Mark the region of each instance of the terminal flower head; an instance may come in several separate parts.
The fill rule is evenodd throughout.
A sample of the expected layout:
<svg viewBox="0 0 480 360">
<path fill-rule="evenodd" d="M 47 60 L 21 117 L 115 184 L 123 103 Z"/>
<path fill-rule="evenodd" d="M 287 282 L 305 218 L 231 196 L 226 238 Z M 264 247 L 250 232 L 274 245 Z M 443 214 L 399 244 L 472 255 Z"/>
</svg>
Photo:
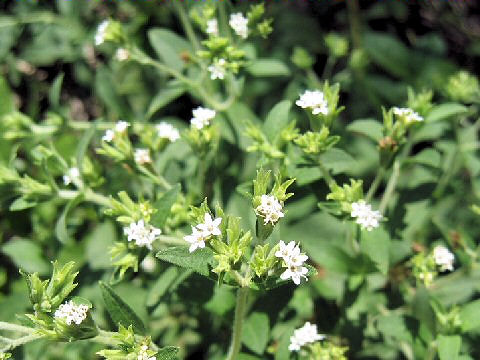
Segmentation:
<svg viewBox="0 0 480 360">
<path fill-rule="evenodd" d="M 216 116 L 216 112 L 215 111 L 208 108 L 198 107 L 192 111 L 193 117 L 191 120 L 191 125 L 199 130 L 206 126 L 210 125 L 210 120 L 211 120 Z"/>
<path fill-rule="evenodd" d="M 230 15 L 229 24 L 236 34 L 245 40 L 248 36 L 248 20 L 241 12 L 233 14 Z"/>
<path fill-rule="evenodd" d="M 151 250 L 152 248 L 152 244 L 157 238 L 161 234 L 161 230 L 152 226 L 148 224 L 145 224 L 144 220 L 140 220 L 136 223 L 132 223 L 127 227 L 124 228 L 124 234 L 127 235 L 127 241 L 134 241 L 136 245 L 140 247 L 144 246 Z"/>
<path fill-rule="evenodd" d="M 207 68 L 210 73 L 210 78 L 213 80 L 219 79 L 222 80 L 224 79 L 226 72 L 226 60 L 222 58 L 216 60 Z"/>
<path fill-rule="evenodd" d="M 78 168 L 77 167 L 73 167 L 69 169 L 68 169 L 66 174 L 64 175 L 63 176 L 63 181 L 65 185 L 69 185 L 75 181 L 75 180 L 80 178 L 80 172 Z"/>
<path fill-rule="evenodd" d="M 99 46 L 100 45 L 105 41 L 105 37 L 106 31 L 109 25 L 109 20 L 104 20 L 103 22 L 99 24 L 95 37 L 95 45 Z"/>
<path fill-rule="evenodd" d="M 73 323 L 79 325 L 86 319 L 89 308 L 89 306 L 84 304 L 74 304 L 71 300 L 60 305 L 58 309 L 55 311 L 54 316 L 55 318 L 62 319 L 66 322 L 67 325 L 71 325 Z"/>
<path fill-rule="evenodd" d="M 178 130 L 172 125 L 166 122 L 162 122 L 158 124 L 157 123 L 156 128 L 159 137 L 162 138 L 167 139 L 171 142 L 174 142 L 180 138 L 180 134 Z"/>
<path fill-rule="evenodd" d="M 103 137 L 102 136 L 102 141 L 109 142 L 113 141 L 113 140 L 115 136 L 115 132 L 113 130 L 109 129 L 105 131 L 105 133 Z"/>
<path fill-rule="evenodd" d="M 213 219 L 209 213 L 205 213 L 204 218 L 204 223 L 200 224 L 197 225 L 197 229 L 203 232 L 206 237 L 212 236 L 216 236 L 221 235 L 221 230 L 220 232 L 219 226 L 222 220 L 222 218 L 221 217 Z"/>
<path fill-rule="evenodd" d="M 417 122 L 421 122 L 425 119 L 416 112 L 410 108 L 403 108 L 393 107 L 393 113 L 403 121 L 407 124 L 409 124 Z"/>
<path fill-rule="evenodd" d="M 272 195 L 261 195 L 261 203 L 255 210 L 256 214 L 264 219 L 264 223 L 265 225 L 269 223 L 273 225 L 281 218 L 284 217 L 283 209 L 281 203 Z"/>
<path fill-rule="evenodd" d="M 189 243 L 190 243 L 189 251 L 190 253 L 195 251 L 195 250 L 199 248 L 201 249 L 205 247 L 205 241 L 208 240 L 208 236 L 202 231 L 197 228 L 192 226 L 192 234 L 184 236 L 184 240 Z"/>
<path fill-rule="evenodd" d="M 125 61 L 129 59 L 130 55 L 129 51 L 127 49 L 123 48 L 118 48 L 115 53 L 115 59 L 119 61 Z"/>
<path fill-rule="evenodd" d="M 433 253 L 433 257 L 437 266 L 439 267 L 440 271 L 453 271 L 454 255 L 453 253 L 449 251 L 446 247 L 442 245 L 439 245 L 434 248 Z"/>
<path fill-rule="evenodd" d="M 360 201 L 352 203 L 351 217 L 356 218 L 356 223 L 360 225 L 362 229 L 365 229 L 369 231 L 379 226 L 379 223 L 382 218 L 381 212 L 372 210 L 371 205 L 367 204 L 364 200 L 360 200 Z"/>
<path fill-rule="evenodd" d="M 115 125 L 115 132 L 117 132 L 121 133 L 125 132 L 130 125 L 128 122 L 124 121 L 120 120 L 122 121 L 118 121 Z"/>
<path fill-rule="evenodd" d="M 153 162 L 150 156 L 150 153 L 149 149 L 136 149 L 134 153 L 134 159 L 137 164 L 142 165 Z"/>
<path fill-rule="evenodd" d="M 210 35 L 218 36 L 219 34 L 218 23 L 217 19 L 210 19 L 212 20 L 208 20 L 207 24 L 206 33 Z"/>
<path fill-rule="evenodd" d="M 300 97 L 296 102 L 296 105 L 304 109 L 310 109 L 313 115 L 321 114 L 326 115 L 328 114 L 328 104 L 323 92 L 319 90 L 309 91 L 311 90 L 306 90 Z"/>
<path fill-rule="evenodd" d="M 318 333 L 317 326 L 308 322 L 306 322 L 303 327 L 295 330 L 293 335 L 290 337 L 290 341 L 289 350 L 292 351 L 298 351 L 305 345 L 313 343 L 317 341 L 324 340 L 326 336 Z"/>
</svg>

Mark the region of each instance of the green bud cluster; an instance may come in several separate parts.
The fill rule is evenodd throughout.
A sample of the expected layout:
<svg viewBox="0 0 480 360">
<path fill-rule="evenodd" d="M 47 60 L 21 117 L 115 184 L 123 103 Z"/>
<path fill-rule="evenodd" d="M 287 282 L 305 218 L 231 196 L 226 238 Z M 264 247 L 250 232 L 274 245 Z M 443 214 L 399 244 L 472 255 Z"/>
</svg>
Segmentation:
<svg viewBox="0 0 480 360">
<path fill-rule="evenodd" d="M 427 254 L 422 251 L 412 257 L 410 261 L 410 265 L 412 269 L 412 274 L 417 281 L 422 283 L 427 287 L 431 285 L 438 274 L 434 258 L 433 258 L 432 254 Z"/>
<path fill-rule="evenodd" d="M 315 132 L 309 131 L 297 137 L 294 141 L 307 155 L 318 155 L 326 151 L 334 146 L 340 140 L 340 136 L 330 136 L 330 132 L 327 127 L 323 126 L 319 132 Z"/>
<path fill-rule="evenodd" d="M 130 197 L 125 191 L 120 191 L 118 194 L 118 200 L 111 197 L 110 200 L 110 208 L 106 209 L 104 213 L 109 216 L 115 216 L 117 221 L 123 224 L 127 225 L 133 222 L 136 222 L 143 219 L 145 222 L 149 222 L 151 217 L 157 210 L 151 205 L 149 201 L 144 201 L 134 202 Z"/>
<path fill-rule="evenodd" d="M 139 339 L 135 336 L 132 325 L 126 328 L 120 324 L 118 332 L 112 338 L 118 342 L 119 342 L 118 349 L 103 349 L 96 354 L 108 360 L 131 360 L 155 358 L 157 351 L 155 351 L 150 348 L 151 344 L 151 337 L 146 337 Z"/>
<path fill-rule="evenodd" d="M 350 179 L 350 184 L 344 184 L 340 186 L 334 183 L 331 188 L 331 192 L 327 195 L 326 199 L 336 201 L 339 205 L 341 211 L 347 213 L 351 213 L 351 204 L 360 200 L 364 199 L 363 190 L 363 181 L 361 180 Z"/>
<path fill-rule="evenodd" d="M 347 38 L 337 33 L 332 32 L 326 35 L 324 39 L 329 55 L 335 58 L 345 57 L 348 53 L 349 47 L 349 43 Z"/>
<path fill-rule="evenodd" d="M 478 79 L 473 75 L 467 72 L 462 70 L 450 76 L 448 80 L 444 90 L 447 96 L 454 101 L 457 101 L 469 104 L 472 103 L 476 103 L 480 102 L 480 87 Z"/>
<path fill-rule="evenodd" d="M 315 62 L 314 58 L 310 55 L 306 49 L 302 47 L 296 46 L 293 51 L 293 53 L 291 57 L 291 61 L 298 67 L 302 69 L 308 69 L 312 67 Z"/>
<path fill-rule="evenodd" d="M 214 151 L 218 145 L 220 139 L 220 135 L 219 128 L 215 124 L 211 124 L 211 125 L 203 127 L 202 129 L 198 129 L 194 127 L 190 127 L 189 129 L 184 132 L 184 139 L 190 146 L 200 159 L 204 159 L 210 153 Z"/>
<path fill-rule="evenodd" d="M 348 350 L 348 347 L 342 346 L 336 344 L 331 341 L 326 340 L 326 341 L 317 342 L 308 346 L 308 350 L 311 354 L 307 356 L 307 359 L 336 360 L 347 360 L 346 354 Z"/>
</svg>

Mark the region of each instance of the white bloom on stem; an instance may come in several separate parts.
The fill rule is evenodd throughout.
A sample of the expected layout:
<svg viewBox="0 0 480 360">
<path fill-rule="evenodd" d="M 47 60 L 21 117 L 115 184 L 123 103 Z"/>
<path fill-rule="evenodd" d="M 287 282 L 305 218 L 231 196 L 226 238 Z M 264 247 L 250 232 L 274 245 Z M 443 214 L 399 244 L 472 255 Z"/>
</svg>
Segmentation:
<svg viewBox="0 0 480 360">
<path fill-rule="evenodd" d="M 107 20 L 105 20 L 98 26 L 97 31 L 95 37 L 95 45 L 99 46 L 100 45 L 105 41 L 105 37 L 106 29 L 107 29 L 109 25 L 109 21 Z"/>
<path fill-rule="evenodd" d="M 287 245 L 282 241 L 279 242 L 280 247 L 275 254 L 276 257 L 282 258 L 285 264 L 286 268 L 284 272 L 279 276 L 283 280 L 291 279 L 297 285 L 299 285 L 302 277 L 309 281 L 306 275 L 308 272 L 308 268 L 304 266 L 304 262 L 308 259 L 307 255 L 301 253 L 300 247 L 293 241 L 290 241 Z"/>
<path fill-rule="evenodd" d="M 255 210 L 257 215 L 264 218 L 264 223 L 265 225 L 269 223 L 273 225 L 281 218 L 284 217 L 284 213 L 282 211 L 282 206 L 280 202 L 272 195 L 261 195 L 261 203 Z"/>
<path fill-rule="evenodd" d="M 204 223 L 200 224 L 197 225 L 197 229 L 203 232 L 206 237 L 212 236 L 216 236 L 221 235 L 221 231 L 219 228 L 220 222 L 221 224 L 222 219 L 221 217 L 213 219 L 209 213 L 205 213 L 204 218 Z"/>
<path fill-rule="evenodd" d="M 291 241 L 287 244 L 282 240 L 280 240 L 279 245 L 280 249 L 276 251 L 275 255 L 276 257 L 284 259 L 284 260 L 289 258 L 293 251 L 293 250 L 296 246 L 295 242 Z"/>
<path fill-rule="evenodd" d="M 192 234 L 184 236 L 184 240 L 189 243 L 190 243 L 189 251 L 190 253 L 194 252 L 197 248 L 201 248 L 200 249 L 205 247 L 205 241 L 208 240 L 208 236 L 206 236 L 204 232 L 192 226 Z"/>
<path fill-rule="evenodd" d="M 109 129 L 105 131 L 105 133 L 103 137 L 102 136 L 102 141 L 109 142 L 113 141 L 113 140 L 115 136 L 115 132 L 113 130 Z"/>
<path fill-rule="evenodd" d="M 220 59 L 215 61 L 207 68 L 210 73 L 210 78 L 213 80 L 219 79 L 222 80 L 224 79 L 226 72 L 226 60 L 222 58 Z"/>
<path fill-rule="evenodd" d="M 446 247 L 442 245 L 439 245 L 434 248 L 433 252 L 433 256 L 436 264 L 440 269 L 440 271 L 453 271 L 454 255 L 453 253 L 449 251 Z"/>
<path fill-rule="evenodd" d="M 77 167 L 73 167 L 73 168 L 68 169 L 66 174 L 64 175 L 63 176 L 63 181 L 65 185 L 69 185 L 75 181 L 76 180 L 80 178 L 80 172 L 78 168 Z"/>
<path fill-rule="evenodd" d="M 84 304 L 80 304 L 76 305 L 72 301 L 68 301 L 67 303 L 61 304 L 54 314 L 54 318 L 63 319 L 67 325 L 71 325 L 73 323 L 79 325 L 86 319 L 89 308 L 89 306 Z"/>
<path fill-rule="evenodd" d="M 378 211 L 372 210 L 371 205 L 367 204 L 364 200 L 357 201 L 359 202 L 352 203 L 351 217 L 356 218 L 356 223 L 360 225 L 362 229 L 366 229 L 366 230 L 370 231 L 375 228 L 377 228 L 382 217 L 381 213 Z"/>
<path fill-rule="evenodd" d="M 191 125 L 199 130 L 206 126 L 210 125 L 210 120 L 211 120 L 216 116 L 216 112 L 213 110 L 208 108 L 198 107 L 196 109 L 192 110 L 193 117 L 191 120 Z"/>
<path fill-rule="evenodd" d="M 217 19 L 210 19 L 212 20 L 208 20 L 207 24 L 206 33 L 212 35 L 218 36 L 219 34 L 218 22 Z"/>
<path fill-rule="evenodd" d="M 295 330 L 293 335 L 290 337 L 290 341 L 289 350 L 292 351 L 298 351 L 305 345 L 313 343 L 317 341 L 324 340 L 326 336 L 318 333 L 317 326 L 308 322 L 306 322 L 303 327 Z"/>
<path fill-rule="evenodd" d="M 116 51 L 115 55 L 115 59 L 119 61 L 125 61 L 129 59 L 130 55 L 129 51 L 127 49 L 123 48 L 118 48 Z"/>
<path fill-rule="evenodd" d="M 150 156 L 150 152 L 149 149 L 135 149 L 134 155 L 134 159 L 137 164 L 142 165 L 153 162 Z"/>
<path fill-rule="evenodd" d="M 306 275 L 308 272 L 308 268 L 302 266 L 298 266 L 292 263 L 293 264 L 288 264 L 288 265 L 287 269 L 280 275 L 281 280 L 286 280 L 290 279 L 297 285 L 299 285 L 302 277 L 306 279 L 308 282 L 308 279 Z"/>
<path fill-rule="evenodd" d="M 241 12 L 233 14 L 230 15 L 229 24 L 237 35 L 244 39 L 248 38 L 248 20 Z"/>
<path fill-rule="evenodd" d="M 115 125 L 115 132 L 117 132 L 121 133 L 125 132 L 130 125 L 128 122 L 124 121 L 118 121 Z"/>
<path fill-rule="evenodd" d="M 296 102 L 296 105 L 304 109 L 311 109 L 313 115 L 321 114 L 326 115 L 328 114 L 328 103 L 322 91 L 318 90 L 310 91 L 312 90 L 306 90 L 300 97 Z"/>
<path fill-rule="evenodd" d="M 403 119 L 408 124 L 416 122 L 421 122 L 425 119 L 416 112 L 410 108 L 403 108 L 393 107 L 393 113 L 397 116 Z"/>
<path fill-rule="evenodd" d="M 148 353 L 149 348 L 148 345 L 144 345 L 146 344 L 142 345 L 139 352 L 137 356 L 137 360 L 155 360 L 158 358 L 155 356 L 150 356 Z"/>
<path fill-rule="evenodd" d="M 160 123 L 156 125 L 156 127 L 157 133 L 160 138 L 168 139 L 170 142 L 174 142 L 180 138 L 180 134 L 178 130 L 172 125 L 166 122 L 160 122 Z"/>
<path fill-rule="evenodd" d="M 136 245 L 140 247 L 145 246 L 151 250 L 152 248 L 152 244 L 157 238 L 161 234 L 161 230 L 152 226 L 148 224 L 145 224 L 144 220 L 139 220 L 137 223 L 133 222 L 128 227 L 124 227 L 124 234 L 127 235 L 127 241 L 134 241 Z"/>
</svg>

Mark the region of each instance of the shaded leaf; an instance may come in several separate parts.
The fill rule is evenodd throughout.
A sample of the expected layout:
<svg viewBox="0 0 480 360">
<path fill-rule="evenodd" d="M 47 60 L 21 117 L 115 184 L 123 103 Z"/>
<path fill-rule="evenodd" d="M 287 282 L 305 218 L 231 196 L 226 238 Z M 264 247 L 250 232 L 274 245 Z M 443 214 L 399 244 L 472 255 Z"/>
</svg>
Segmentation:
<svg viewBox="0 0 480 360">
<path fill-rule="evenodd" d="M 214 263 L 213 252 L 210 248 L 198 249 L 192 253 L 189 252 L 188 247 L 184 246 L 177 246 L 168 248 L 157 253 L 156 257 L 161 260 L 171 263 L 184 268 L 190 269 L 204 276 L 208 276 L 210 271 L 209 264 L 210 266 Z"/>
</svg>

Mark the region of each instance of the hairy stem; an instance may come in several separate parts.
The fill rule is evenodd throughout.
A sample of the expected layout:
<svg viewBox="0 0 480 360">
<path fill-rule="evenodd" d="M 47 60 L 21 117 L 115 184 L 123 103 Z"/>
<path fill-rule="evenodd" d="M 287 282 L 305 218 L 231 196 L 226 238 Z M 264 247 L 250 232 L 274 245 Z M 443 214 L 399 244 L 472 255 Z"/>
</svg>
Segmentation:
<svg viewBox="0 0 480 360">
<path fill-rule="evenodd" d="M 392 173 L 387 184 L 387 186 L 380 203 L 379 208 L 380 213 L 384 213 L 389 201 L 395 190 L 398 180 L 400 173 L 400 163 L 399 161 L 395 161 Z"/>
<path fill-rule="evenodd" d="M 200 44 L 193 29 L 192 25 L 184 8 L 184 7 L 180 1 L 174 1 L 172 2 L 177 12 L 183 28 L 187 37 L 192 44 L 195 50 L 196 51 L 200 50 Z"/>
<path fill-rule="evenodd" d="M 0 352 L 5 352 L 10 351 L 18 347 L 28 343 L 34 341 L 43 337 L 42 335 L 35 333 L 33 333 L 28 335 L 9 341 L 11 342 L 4 347 L 0 349 Z"/>
<path fill-rule="evenodd" d="M 109 198 L 103 195 L 96 193 L 89 189 L 83 194 L 85 195 L 85 199 L 87 202 L 91 202 L 102 206 L 110 206 L 111 203 Z M 64 199 L 69 200 L 76 198 L 80 193 L 80 191 L 70 190 L 61 190 L 57 193 L 60 198 Z"/>
<path fill-rule="evenodd" d="M 367 203 L 371 200 L 382 181 L 384 177 L 386 171 L 385 167 L 381 166 L 378 171 L 374 180 L 371 185 L 365 198 L 365 200 Z"/>
<path fill-rule="evenodd" d="M 31 334 L 35 331 L 33 328 L 27 327 L 20 325 L 15 324 L 6 322 L 0 322 L 0 330 L 10 331 L 15 332 L 21 332 L 27 334 Z"/>
<path fill-rule="evenodd" d="M 236 360 L 241 348 L 241 341 L 243 324 L 244 320 L 249 288 L 247 287 L 242 287 L 237 290 L 236 305 L 234 318 L 233 331 L 229 351 L 226 360 Z"/>
<path fill-rule="evenodd" d="M 330 174 L 327 168 L 324 167 L 323 163 L 319 160 L 317 163 L 327 184 L 331 191 L 333 187 L 333 186 L 337 185 L 336 182 Z"/>
</svg>

